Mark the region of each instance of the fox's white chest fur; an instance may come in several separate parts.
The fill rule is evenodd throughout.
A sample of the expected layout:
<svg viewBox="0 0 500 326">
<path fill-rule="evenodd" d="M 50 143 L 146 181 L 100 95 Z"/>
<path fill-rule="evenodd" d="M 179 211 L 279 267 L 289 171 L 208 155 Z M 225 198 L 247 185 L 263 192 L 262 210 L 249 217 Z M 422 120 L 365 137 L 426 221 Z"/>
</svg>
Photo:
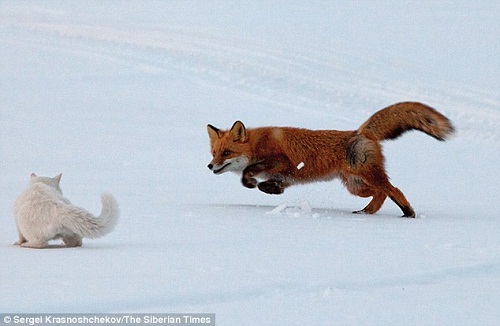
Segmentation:
<svg viewBox="0 0 500 326">
<path fill-rule="evenodd" d="M 14 214 L 19 237 L 19 241 L 15 243 L 24 247 L 39 248 L 44 248 L 48 246 L 48 241 L 60 238 L 70 247 L 81 246 L 83 237 L 96 238 L 111 232 L 117 221 L 119 214 L 118 206 L 114 198 L 109 194 L 102 194 L 102 201 L 103 207 L 100 217 L 95 217 L 84 209 L 72 205 L 69 200 L 64 197 L 59 186 L 61 175 L 51 178 L 37 176 L 32 173 L 30 183 L 26 190 L 19 195 L 14 204 Z"/>
</svg>

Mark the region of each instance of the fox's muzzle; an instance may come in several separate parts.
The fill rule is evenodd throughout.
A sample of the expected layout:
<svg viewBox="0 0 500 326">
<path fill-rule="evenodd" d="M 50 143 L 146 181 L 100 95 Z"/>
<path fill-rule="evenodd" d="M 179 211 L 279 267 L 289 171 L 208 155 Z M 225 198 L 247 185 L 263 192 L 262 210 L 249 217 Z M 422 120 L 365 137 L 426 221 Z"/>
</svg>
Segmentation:
<svg viewBox="0 0 500 326">
<path fill-rule="evenodd" d="M 249 161 L 247 157 L 242 155 L 240 156 L 228 159 L 225 160 L 222 164 L 218 164 L 214 165 L 213 163 L 209 163 L 207 167 L 215 174 L 221 174 L 229 171 L 238 172 L 242 172 L 247 166 Z"/>
<path fill-rule="evenodd" d="M 224 170 L 230 165 L 231 165 L 231 162 L 227 163 L 221 167 L 219 166 L 214 166 L 214 165 L 210 163 L 208 166 L 209 169 L 215 174 L 219 174 L 223 173 Z"/>
</svg>

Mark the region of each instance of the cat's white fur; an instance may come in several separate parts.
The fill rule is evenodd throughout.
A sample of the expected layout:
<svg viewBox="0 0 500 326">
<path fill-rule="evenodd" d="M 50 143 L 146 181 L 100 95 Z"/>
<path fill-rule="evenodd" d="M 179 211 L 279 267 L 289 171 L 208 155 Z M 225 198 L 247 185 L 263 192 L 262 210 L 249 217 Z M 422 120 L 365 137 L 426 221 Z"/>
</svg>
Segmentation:
<svg viewBox="0 0 500 326">
<path fill-rule="evenodd" d="M 34 172 L 30 177 L 30 184 L 17 198 L 14 205 L 14 214 L 19 235 L 19 241 L 14 244 L 24 247 L 35 248 L 47 248 L 50 240 L 62 238 L 63 242 L 69 247 L 82 246 L 82 238 L 98 238 L 111 232 L 115 226 L 119 217 L 118 204 L 112 195 L 107 193 L 102 194 L 102 210 L 100 216 L 96 217 L 84 209 L 74 206 L 63 195 L 60 187 L 61 173 L 53 178 L 37 176 Z"/>
</svg>

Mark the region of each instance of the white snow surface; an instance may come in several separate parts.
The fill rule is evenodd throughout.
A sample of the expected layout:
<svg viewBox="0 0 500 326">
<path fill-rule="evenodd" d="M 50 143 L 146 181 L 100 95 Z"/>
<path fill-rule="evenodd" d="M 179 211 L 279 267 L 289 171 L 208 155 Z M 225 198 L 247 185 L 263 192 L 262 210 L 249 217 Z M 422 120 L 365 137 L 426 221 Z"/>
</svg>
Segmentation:
<svg viewBox="0 0 500 326">
<path fill-rule="evenodd" d="M 215 312 L 217 325 L 497 325 L 500 320 L 500 215 L 495 206 L 500 194 L 500 60 L 500 5 L 499 1 L 383 1 L 1 1 L 0 5 L 0 312 L 154 313 Z M 338 181 L 294 186 L 279 197 L 244 188 L 235 174 L 213 175 L 205 166 L 211 161 L 206 124 L 228 129 L 236 119 L 250 127 L 272 125 L 325 129 L 355 129 L 377 110 L 399 101 L 422 101 L 447 115 L 457 127 L 456 137 L 442 143 L 416 131 L 384 144 L 388 174 L 417 211 L 417 219 L 400 218 L 401 210 L 389 199 L 376 215 L 354 215 L 350 212 L 364 207 L 369 200 L 349 195 Z M 63 172 L 61 187 L 70 201 L 98 215 L 102 191 L 114 193 L 123 214 L 115 231 L 100 240 L 85 240 L 82 248 L 34 250 L 12 246 L 18 237 L 11 209 L 15 198 L 26 186 L 31 172 L 51 176 Z"/>
</svg>

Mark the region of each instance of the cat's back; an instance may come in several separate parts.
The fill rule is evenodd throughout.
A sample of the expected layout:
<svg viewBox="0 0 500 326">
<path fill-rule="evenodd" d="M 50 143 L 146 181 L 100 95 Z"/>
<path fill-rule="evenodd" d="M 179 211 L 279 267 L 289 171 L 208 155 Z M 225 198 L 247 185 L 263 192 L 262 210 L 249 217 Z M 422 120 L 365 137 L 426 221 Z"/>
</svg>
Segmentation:
<svg viewBox="0 0 500 326">
<path fill-rule="evenodd" d="M 37 181 L 36 183 L 30 184 L 17 198 L 14 205 L 14 214 L 16 219 L 32 217 L 41 213 L 49 213 L 56 205 L 62 201 L 61 194 L 54 188 L 46 184 Z"/>
</svg>

